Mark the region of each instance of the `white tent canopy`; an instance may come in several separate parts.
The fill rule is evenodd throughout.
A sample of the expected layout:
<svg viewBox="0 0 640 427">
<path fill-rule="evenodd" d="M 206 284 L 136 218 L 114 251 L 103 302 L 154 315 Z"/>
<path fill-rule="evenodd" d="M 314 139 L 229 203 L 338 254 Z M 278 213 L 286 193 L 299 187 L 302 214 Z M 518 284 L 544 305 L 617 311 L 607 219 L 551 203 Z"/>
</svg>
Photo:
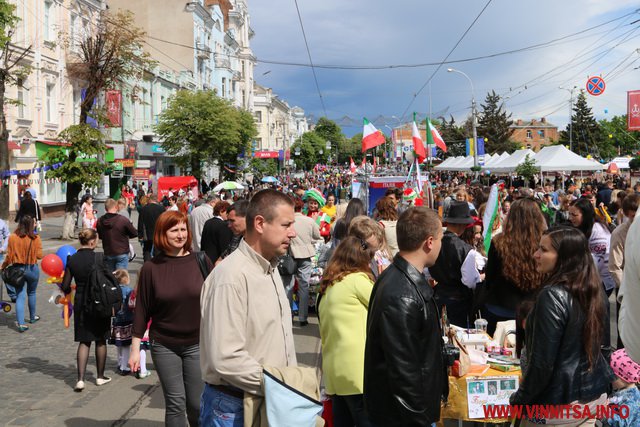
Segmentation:
<svg viewBox="0 0 640 427">
<path fill-rule="evenodd" d="M 495 164 L 491 168 L 491 172 L 500 173 L 506 173 L 515 171 L 518 165 L 524 162 L 527 155 L 529 155 L 529 158 L 533 158 L 536 154 L 530 149 L 522 149 L 516 151 L 506 158 Z"/>
<path fill-rule="evenodd" d="M 496 154 L 492 156 L 490 160 L 485 160 L 485 165 L 484 163 L 483 169 L 490 169 L 497 164 L 510 156 L 508 152 L 504 152 L 498 156 L 497 152 Z"/>
<path fill-rule="evenodd" d="M 543 148 L 533 157 L 536 163 L 536 166 L 540 168 L 541 172 L 566 171 L 599 171 L 604 170 L 605 166 L 597 162 L 589 160 L 569 150 L 563 145 L 557 145 L 553 146 L 547 146 Z"/>
<path fill-rule="evenodd" d="M 453 170 L 449 168 L 452 167 L 459 163 L 463 162 L 466 158 L 463 156 L 459 156 L 455 157 L 450 157 L 448 158 L 440 164 L 434 167 L 435 170 Z"/>
</svg>

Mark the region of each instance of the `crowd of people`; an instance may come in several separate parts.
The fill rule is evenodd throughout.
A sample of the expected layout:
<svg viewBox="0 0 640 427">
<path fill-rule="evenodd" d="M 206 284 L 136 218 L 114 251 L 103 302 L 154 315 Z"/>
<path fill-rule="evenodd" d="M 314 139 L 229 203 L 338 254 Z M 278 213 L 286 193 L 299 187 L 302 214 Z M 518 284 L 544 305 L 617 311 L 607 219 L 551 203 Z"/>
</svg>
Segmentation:
<svg viewBox="0 0 640 427">
<path fill-rule="evenodd" d="M 640 424 L 640 396 L 636 384 L 640 378 L 639 258 L 640 225 L 634 219 L 640 197 L 640 184 L 630 189 L 625 180 L 548 181 L 516 186 L 498 182 L 499 212 L 489 231 L 483 219 L 491 188 L 461 175 L 432 175 L 432 207 L 422 207 L 424 195 L 415 189 L 389 188 L 370 214 L 362 200 L 350 196 L 349 175 L 335 168 L 294 176 L 283 175 L 275 184 L 250 183 L 244 191 L 215 193 L 202 181 L 197 197 L 188 189 L 171 190 L 164 200 L 141 189 L 122 188 L 121 200 L 107 199 L 103 216 L 96 218 L 90 195 L 83 198 L 80 210 L 83 228 L 79 234 L 81 249 L 67 260 L 62 289 L 67 294 L 75 290 L 74 337 L 78 343 L 76 391 L 83 391 L 90 348 L 94 342 L 98 387 L 111 381 L 105 372 L 108 341 L 117 345 L 119 374 L 147 377 L 146 351 L 150 351 L 164 394 L 167 426 L 234 426 L 257 414 L 245 412 L 244 397 L 265 395 L 262 371 L 275 366 L 285 373 L 297 368 L 292 326 L 309 327 L 310 309 L 316 312 L 320 324 L 325 392 L 332 398 L 334 426 L 383 426 L 434 425 L 440 418 L 441 402 L 447 400 L 449 369 L 442 338 L 450 325 L 468 328 L 479 314 L 488 321 L 487 333 L 493 335 L 499 322 L 514 320 L 517 328 L 516 351 L 522 363 L 522 383 L 510 399 L 513 404 L 580 404 L 595 407 L 609 402 L 631 405 L 631 418 L 605 420 L 615 427 Z M 42 248 L 34 217 L 23 211 L 14 234 L 0 221 L 0 247 L 6 255 L 3 265 L 25 264 L 25 285 L 15 289 L 18 331 L 25 332 L 37 320 L 35 294 Z M 81 309 L 94 266 L 103 265 L 119 281 L 123 299 L 113 319 L 91 317 Z M 145 261 L 135 284 L 129 282 L 130 239 L 139 239 Z M 611 342 L 609 296 L 614 293 L 618 306 L 618 342 Z M 558 420 L 528 418 L 520 425 L 553 424 Z M 594 419 L 575 419 L 563 426 L 593 425 Z M 129 220 L 132 208 L 138 211 L 137 228 Z M 25 321 L 24 305 L 27 298 L 30 317 Z M 100 239 L 103 252 L 94 251 Z"/>
</svg>

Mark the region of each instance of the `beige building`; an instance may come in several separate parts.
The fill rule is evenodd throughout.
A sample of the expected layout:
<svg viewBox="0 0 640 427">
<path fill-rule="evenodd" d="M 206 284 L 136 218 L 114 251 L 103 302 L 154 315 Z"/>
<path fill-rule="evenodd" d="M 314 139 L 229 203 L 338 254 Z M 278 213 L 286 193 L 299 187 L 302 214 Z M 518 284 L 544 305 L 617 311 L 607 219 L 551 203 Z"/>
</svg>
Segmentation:
<svg viewBox="0 0 640 427">
<path fill-rule="evenodd" d="M 11 168 L 23 172 L 11 177 L 9 182 L 10 210 L 16 209 L 19 194 L 28 186 L 36 190 L 37 199 L 46 211 L 64 209 L 66 184 L 45 179 L 45 172 L 38 168 L 38 144 L 45 144 L 57 138 L 59 131 L 78 121 L 81 96 L 80 84 L 70 80 L 66 73 L 65 48 L 59 41 L 59 32 L 66 29 L 72 36 L 90 26 L 104 6 L 102 0 L 57 0 L 31 1 L 13 0 L 19 20 L 12 42 L 16 54 L 29 48 L 21 64 L 31 68 L 31 73 L 16 86 L 7 86 L 6 98 L 19 101 L 18 105 L 4 105 L 9 133 L 9 157 Z"/>
</svg>

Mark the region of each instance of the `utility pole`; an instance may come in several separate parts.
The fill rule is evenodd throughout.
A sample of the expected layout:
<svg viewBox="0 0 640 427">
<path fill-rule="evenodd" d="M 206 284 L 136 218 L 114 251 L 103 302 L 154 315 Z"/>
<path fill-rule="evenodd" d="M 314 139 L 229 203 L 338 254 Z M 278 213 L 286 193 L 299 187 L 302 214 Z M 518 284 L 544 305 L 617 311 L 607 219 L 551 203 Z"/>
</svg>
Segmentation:
<svg viewBox="0 0 640 427">
<path fill-rule="evenodd" d="M 570 94 L 570 107 L 569 114 L 570 112 L 569 118 L 570 122 L 569 123 L 569 139 L 570 151 L 573 151 L 573 137 L 572 126 L 573 122 L 572 118 L 573 102 L 573 95 L 574 91 L 577 87 L 575 84 L 574 86 L 570 88 L 566 88 L 561 86 L 559 86 L 560 89 L 567 90 Z"/>
</svg>

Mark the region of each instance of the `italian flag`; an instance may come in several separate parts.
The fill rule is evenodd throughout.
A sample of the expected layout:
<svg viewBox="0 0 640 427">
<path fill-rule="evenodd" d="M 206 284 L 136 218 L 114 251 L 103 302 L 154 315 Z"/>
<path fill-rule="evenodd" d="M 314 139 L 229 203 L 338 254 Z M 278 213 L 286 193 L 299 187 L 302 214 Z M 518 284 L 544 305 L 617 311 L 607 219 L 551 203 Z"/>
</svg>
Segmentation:
<svg viewBox="0 0 640 427">
<path fill-rule="evenodd" d="M 493 184 L 491 188 L 485 211 L 482 219 L 484 228 L 483 233 L 485 251 L 487 254 L 491 245 L 492 236 L 492 232 L 495 224 L 500 221 L 499 211 L 500 209 L 499 190 L 497 184 Z"/>
<path fill-rule="evenodd" d="M 427 136 L 427 145 L 430 146 L 435 145 L 440 148 L 443 152 L 447 152 L 447 148 L 446 144 L 441 136 L 437 130 L 432 124 L 427 117 L 427 125 L 428 131 L 426 132 Z"/>
<path fill-rule="evenodd" d="M 353 175 L 356 171 L 356 166 L 351 156 L 350 159 L 350 171 Z"/>
<path fill-rule="evenodd" d="M 364 124 L 362 144 L 362 151 L 363 153 L 370 149 L 383 144 L 386 142 L 384 135 L 380 131 L 376 129 L 374 125 L 369 122 L 365 117 L 364 120 Z"/>
<path fill-rule="evenodd" d="M 416 114 L 414 112 L 414 119 L 412 129 L 412 137 L 414 148 L 415 153 L 418 160 L 418 163 L 422 163 L 426 158 L 426 150 L 416 123 L 415 119 Z"/>
</svg>

